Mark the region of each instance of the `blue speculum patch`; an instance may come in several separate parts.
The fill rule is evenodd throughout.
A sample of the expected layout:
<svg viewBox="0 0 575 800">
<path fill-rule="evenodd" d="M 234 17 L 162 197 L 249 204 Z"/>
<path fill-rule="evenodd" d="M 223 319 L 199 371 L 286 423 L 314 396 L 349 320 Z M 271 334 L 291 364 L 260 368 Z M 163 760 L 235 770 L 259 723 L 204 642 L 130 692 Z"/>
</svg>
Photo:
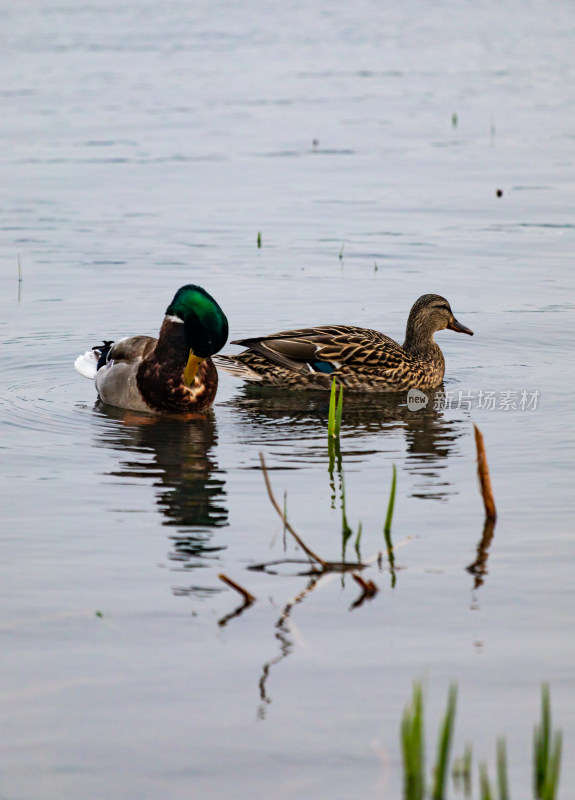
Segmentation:
<svg viewBox="0 0 575 800">
<path fill-rule="evenodd" d="M 311 362 L 311 365 L 314 371 L 329 374 L 333 372 L 335 368 L 331 363 L 327 362 L 319 361 Z"/>
</svg>

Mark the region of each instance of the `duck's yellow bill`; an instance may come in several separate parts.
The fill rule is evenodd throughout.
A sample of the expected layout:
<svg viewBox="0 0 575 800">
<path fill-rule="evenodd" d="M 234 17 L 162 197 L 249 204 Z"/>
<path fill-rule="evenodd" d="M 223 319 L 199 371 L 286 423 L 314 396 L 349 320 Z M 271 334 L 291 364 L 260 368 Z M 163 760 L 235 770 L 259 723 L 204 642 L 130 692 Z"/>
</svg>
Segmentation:
<svg viewBox="0 0 575 800">
<path fill-rule="evenodd" d="M 192 350 L 190 350 L 188 361 L 184 373 L 184 382 L 186 386 L 190 386 L 194 380 L 199 367 L 204 360 L 203 358 L 199 358 L 194 355 Z"/>
</svg>

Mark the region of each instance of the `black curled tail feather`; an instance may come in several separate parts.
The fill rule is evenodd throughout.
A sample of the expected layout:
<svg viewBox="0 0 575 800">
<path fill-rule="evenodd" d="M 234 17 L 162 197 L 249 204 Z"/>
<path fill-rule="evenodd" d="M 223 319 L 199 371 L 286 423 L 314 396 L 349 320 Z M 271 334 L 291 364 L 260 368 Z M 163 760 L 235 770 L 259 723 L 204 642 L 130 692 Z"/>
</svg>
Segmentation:
<svg viewBox="0 0 575 800">
<path fill-rule="evenodd" d="M 98 355 L 97 371 L 106 364 L 108 354 L 115 342 L 111 340 L 104 340 L 102 345 L 95 346 L 91 349 Z"/>
</svg>

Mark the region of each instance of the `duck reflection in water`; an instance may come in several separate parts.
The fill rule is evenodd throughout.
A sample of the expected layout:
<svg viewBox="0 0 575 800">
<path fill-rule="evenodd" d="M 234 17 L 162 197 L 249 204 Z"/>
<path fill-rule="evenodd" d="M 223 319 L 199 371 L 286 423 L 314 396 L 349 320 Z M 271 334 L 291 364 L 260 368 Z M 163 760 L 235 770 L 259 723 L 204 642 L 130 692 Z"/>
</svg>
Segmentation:
<svg viewBox="0 0 575 800">
<path fill-rule="evenodd" d="M 361 395 L 344 391 L 342 443 L 348 450 L 353 446 L 353 459 L 356 463 L 374 452 L 374 435 L 386 431 L 391 433 L 403 432 L 407 456 L 405 469 L 415 478 L 411 496 L 420 498 L 445 500 L 454 491 L 444 474 L 448 458 L 458 452 L 457 439 L 469 433 L 467 419 L 446 419 L 442 409 L 434 407 L 435 391 L 428 391 L 428 404 L 412 412 L 407 406 L 406 393 Z M 329 397 L 325 392 L 293 392 L 271 388 L 242 386 L 238 395 L 225 404 L 234 409 L 245 431 L 244 438 L 247 443 L 257 440 L 259 448 L 268 442 L 275 445 L 290 444 L 290 458 L 296 455 L 303 460 L 318 455 L 325 458 L 325 443 Z M 376 449 L 386 449 L 390 441 L 380 437 Z M 362 440 L 366 442 L 366 448 L 362 451 Z M 441 393 L 444 387 L 439 387 L 436 392 Z"/>
<path fill-rule="evenodd" d="M 157 504 L 163 516 L 163 524 L 175 528 L 177 532 L 169 538 L 173 541 L 173 549 L 169 557 L 184 569 L 199 567 L 206 558 L 213 557 L 226 546 L 212 544 L 212 530 L 228 525 L 225 483 L 215 457 L 217 430 L 213 412 L 187 420 L 170 419 L 131 412 L 111 407 L 98 402 L 95 408 L 101 416 L 118 421 L 117 426 L 108 426 L 97 441 L 100 446 L 113 449 L 122 454 L 118 469 L 108 474 L 122 478 L 155 479 Z"/>
</svg>

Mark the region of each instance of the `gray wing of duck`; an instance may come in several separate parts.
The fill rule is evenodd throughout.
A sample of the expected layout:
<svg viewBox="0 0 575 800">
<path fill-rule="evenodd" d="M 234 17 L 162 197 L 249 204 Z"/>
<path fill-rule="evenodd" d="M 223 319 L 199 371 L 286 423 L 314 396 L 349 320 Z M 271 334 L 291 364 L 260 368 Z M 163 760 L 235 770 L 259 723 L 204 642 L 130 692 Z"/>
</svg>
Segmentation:
<svg viewBox="0 0 575 800">
<path fill-rule="evenodd" d="M 158 340 L 153 337 L 143 336 L 135 336 L 122 339 L 112 345 L 106 355 L 106 363 L 99 368 L 95 377 L 95 385 L 102 401 L 107 404 L 137 411 L 149 411 L 153 410 L 144 401 L 137 385 L 137 374 L 141 361 L 153 351 Z"/>
</svg>

